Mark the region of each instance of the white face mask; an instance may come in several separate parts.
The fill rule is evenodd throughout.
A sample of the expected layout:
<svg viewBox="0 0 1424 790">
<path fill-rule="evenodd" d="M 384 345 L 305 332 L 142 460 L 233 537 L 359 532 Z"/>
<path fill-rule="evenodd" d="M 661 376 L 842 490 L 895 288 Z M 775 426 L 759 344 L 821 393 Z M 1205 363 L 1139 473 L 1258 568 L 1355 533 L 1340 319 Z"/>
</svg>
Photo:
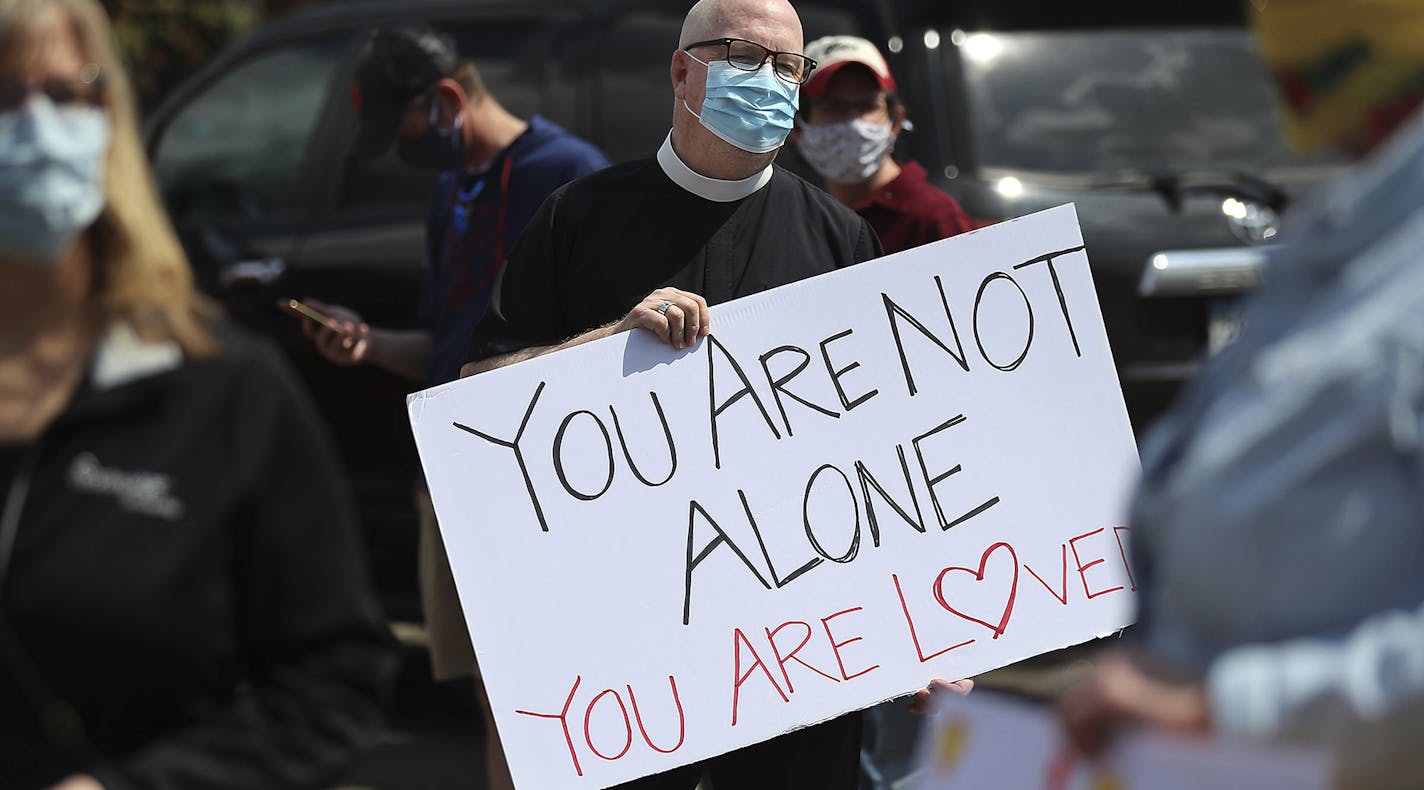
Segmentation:
<svg viewBox="0 0 1424 790">
<path fill-rule="evenodd" d="M 79 234 L 97 218 L 105 204 L 104 182 L 105 160 L 111 135 L 109 120 L 103 109 L 79 106 L 56 106 L 45 98 L 38 98 L 0 114 L 0 257 L 50 264 L 58 262 Z"/>
<path fill-rule="evenodd" d="M 892 123 L 888 121 L 881 123 L 859 119 L 852 119 L 836 123 L 821 125 L 798 122 L 800 130 L 798 149 L 807 162 L 823 177 L 829 181 L 839 183 L 860 183 L 870 178 L 880 167 L 884 158 L 892 148 L 896 137 Z"/>
</svg>

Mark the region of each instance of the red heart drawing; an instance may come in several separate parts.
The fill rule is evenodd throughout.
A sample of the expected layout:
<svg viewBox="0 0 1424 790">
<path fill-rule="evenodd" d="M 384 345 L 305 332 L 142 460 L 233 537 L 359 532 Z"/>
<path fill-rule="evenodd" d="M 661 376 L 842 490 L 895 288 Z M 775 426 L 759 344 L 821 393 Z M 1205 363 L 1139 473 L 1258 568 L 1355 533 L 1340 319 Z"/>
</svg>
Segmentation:
<svg viewBox="0 0 1424 790">
<path fill-rule="evenodd" d="M 993 631 L 995 640 L 1005 631 L 1013 610 L 1019 575 L 1019 564 L 1016 553 L 1011 545 L 1005 542 L 999 542 L 988 547 L 983 553 L 977 570 L 965 567 L 947 567 L 941 571 L 934 584 L 934 595 L 940 606 L 949 612 L 961 618 L 981 625 Z M 1013 561 L 1013 576 L 1007 600 L 997 625 L 995 625 L 957 610 L 948 603 L 944 596 L 942 586 L 946 575 L 955 571 L 973 574 L 976 581 L 984 581 L 985 569 L 990 556 L 1001 548 L 1007 550 Z"/>
</svg>

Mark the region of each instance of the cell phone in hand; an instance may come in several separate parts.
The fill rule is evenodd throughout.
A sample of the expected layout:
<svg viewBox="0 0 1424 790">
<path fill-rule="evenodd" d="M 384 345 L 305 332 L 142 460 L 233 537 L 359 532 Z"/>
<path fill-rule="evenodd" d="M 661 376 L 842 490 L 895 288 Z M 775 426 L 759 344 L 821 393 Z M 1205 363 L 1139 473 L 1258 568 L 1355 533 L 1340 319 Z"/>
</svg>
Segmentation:
<svg viewBox="0 0 1424 790">
<path fill-rule="evenodd" d="M 307 319 L 334 331 L 345 332 L 344 328 L 333 318 L 321 312 L 299 300 L 298 299 L 280 299 L 277 304 L 278 308 L 295 317 Z"/>
</svg>

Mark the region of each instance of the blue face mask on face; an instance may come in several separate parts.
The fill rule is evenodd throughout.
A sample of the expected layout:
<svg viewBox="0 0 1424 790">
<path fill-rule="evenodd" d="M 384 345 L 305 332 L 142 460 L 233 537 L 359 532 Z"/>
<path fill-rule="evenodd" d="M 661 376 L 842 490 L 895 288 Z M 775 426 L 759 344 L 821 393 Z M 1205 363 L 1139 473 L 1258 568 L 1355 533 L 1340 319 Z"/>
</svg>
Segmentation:
<svg viewBox="0 0 1424 790">
<path fill-rule="evenodd" d="M 38 97 L 0 115 L 0 258 L 50 264 L 62 259 L 80 233 L 96 220 L 105 205 L 104 166 L 110 138 L 110 123 L 104 110 L 87 106 L 55 106 L 48 98 Z"/>
<path fill-rule="evenodd" d="M 438 125 L 440 105 L 438 99 L 432 99 L 430 114 L 427 127 L 418 137 L 398 147 L 397 154 L 405 164 L 415 167 L 444 171 L 463 168 L 465 164 L 464 137 L 462 133 L 462 115 L 456 114 L 452 128 L 448 130 L 441 130 Z"/>
<path fill-rule="evenodd" d="M 692 59 L 707 66 L 706 94 L 699 115 L 684 102 L 684 107 L 700 120 L 701 124 L 719 138 L 740 149 L 753 153 L 767 153 L 782 146 L 793 127 L 798 106 L 799 86 L 790 84 L 776 76 L 772 68 L 764 62 L 756 71 L 744 71 L 723 60 L 706 63 L 688 54 Z"/>
</svg>

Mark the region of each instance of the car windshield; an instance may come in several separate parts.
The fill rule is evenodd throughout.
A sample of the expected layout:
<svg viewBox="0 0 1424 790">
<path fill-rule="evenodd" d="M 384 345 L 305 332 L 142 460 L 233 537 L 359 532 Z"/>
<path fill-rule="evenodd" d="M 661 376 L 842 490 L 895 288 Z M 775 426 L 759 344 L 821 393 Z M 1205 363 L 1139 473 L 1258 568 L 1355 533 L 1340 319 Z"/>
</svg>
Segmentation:
<svg viewBox="0 0 1424 790">
<path fill-rule="evenodd" d="M 1329 155 L 1297 155 L 1286 147 L 1275 112 L 1273 89 L 1250 36 L 1242 30 L 1138 31 L 1097 32 L 953 33 L 948 39 L 959 50 L 969 101 L 969 124 L 979 166 L 1053 173 L 1176 172 L 1209 169 L 1236 169 L 1264 172 L 1334 161 Z"/>
</svg>

